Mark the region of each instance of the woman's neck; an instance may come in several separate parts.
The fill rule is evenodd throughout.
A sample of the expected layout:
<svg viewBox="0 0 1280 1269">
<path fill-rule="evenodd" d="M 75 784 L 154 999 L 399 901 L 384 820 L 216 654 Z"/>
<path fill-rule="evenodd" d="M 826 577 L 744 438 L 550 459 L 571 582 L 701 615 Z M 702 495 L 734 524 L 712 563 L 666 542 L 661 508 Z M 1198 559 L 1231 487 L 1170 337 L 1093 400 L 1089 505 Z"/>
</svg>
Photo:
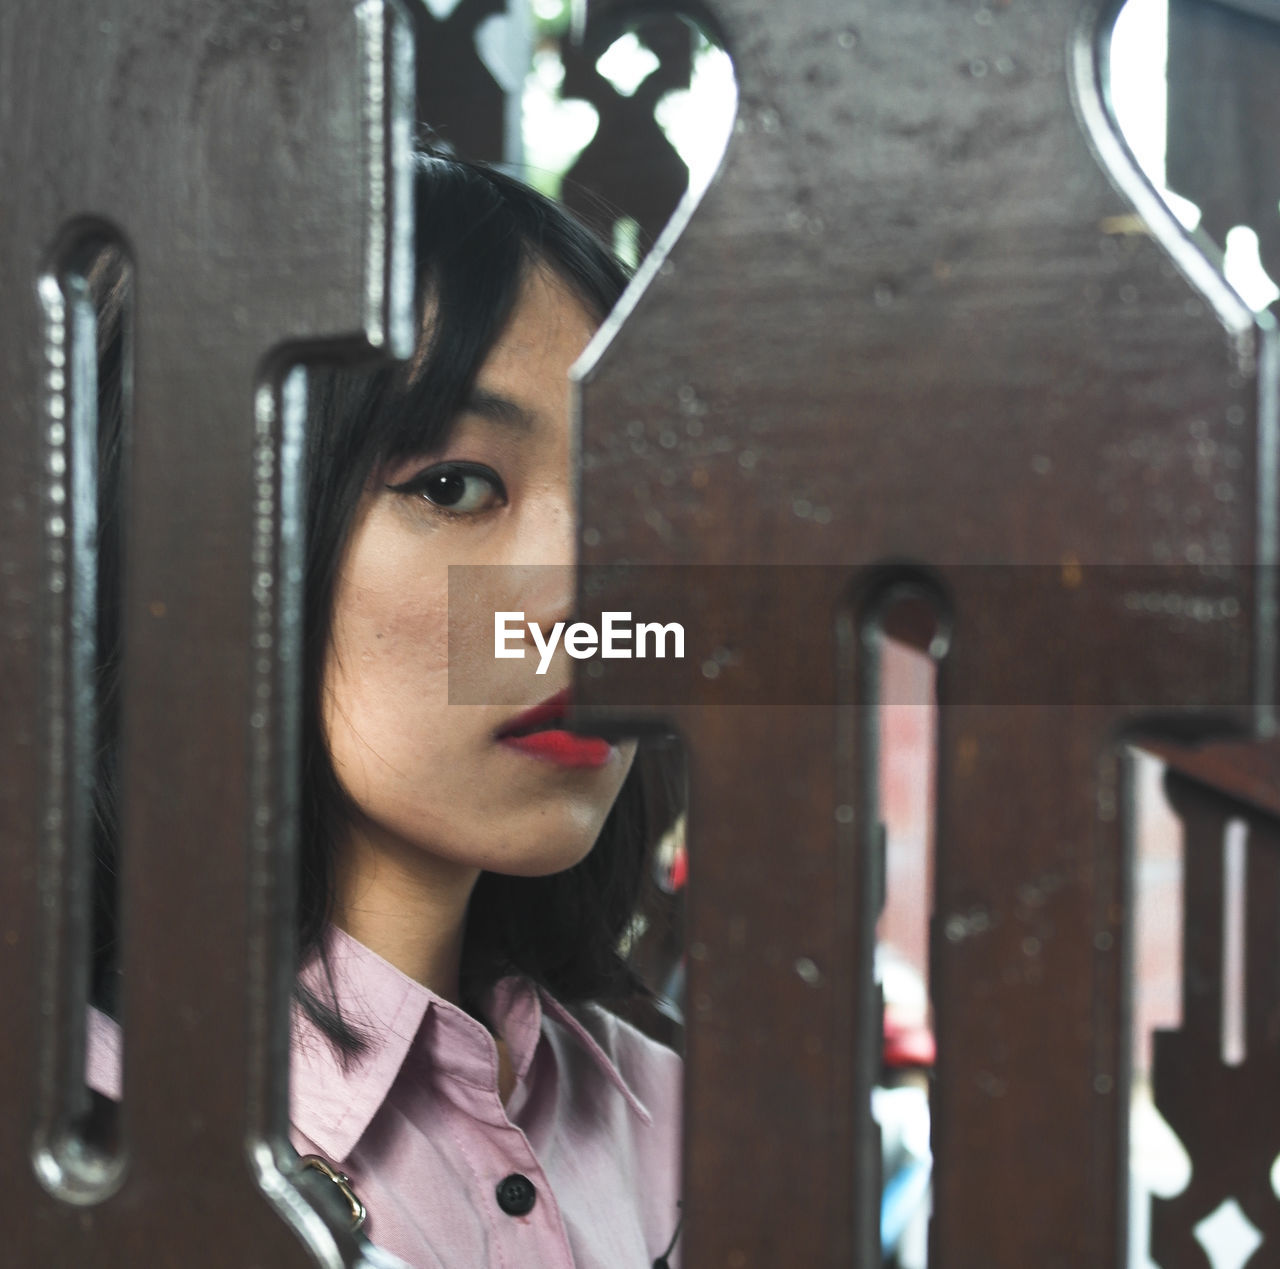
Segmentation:
<svg viewBox="0 0 1280 1269">
<path fill-rule="evenodd" d="M 378 831 L 375 825 L 362 825 L 351 830 L 338 852 L 334 922 L 348 934 L 444 999 L 458 1003 L 460 963 L 467 906 L 480 870 L 456 865 Z"/>
</svg>

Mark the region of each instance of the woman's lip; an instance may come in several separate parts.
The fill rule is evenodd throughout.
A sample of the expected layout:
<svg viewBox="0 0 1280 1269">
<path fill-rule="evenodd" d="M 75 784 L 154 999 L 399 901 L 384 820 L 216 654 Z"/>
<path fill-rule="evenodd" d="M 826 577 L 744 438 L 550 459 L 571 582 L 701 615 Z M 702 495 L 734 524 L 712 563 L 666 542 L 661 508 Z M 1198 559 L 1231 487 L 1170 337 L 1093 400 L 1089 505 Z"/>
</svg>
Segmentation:
<svg viewBox="0 0 1280 1269">
<path fill-rule="evenodd" d="M 570 706 L 570 690 L 565 688 L 539 704 L 504 723 L 497 733 L 499 739 L 504 739 L 514 733 L 547 723 L 561 720 L 567 716 Z"/>
<path fill-rule="evenodd" d="M 610 760 L 613 748 L 609 742 L 599 737 L 577 735 L 563 730 L 547 730 L 524 735 L 510 735 L 502 738 L 501 743 L 517 749 L 533 757 L 567 767 L 584 768 L 600 768 Z"/>
</svg>

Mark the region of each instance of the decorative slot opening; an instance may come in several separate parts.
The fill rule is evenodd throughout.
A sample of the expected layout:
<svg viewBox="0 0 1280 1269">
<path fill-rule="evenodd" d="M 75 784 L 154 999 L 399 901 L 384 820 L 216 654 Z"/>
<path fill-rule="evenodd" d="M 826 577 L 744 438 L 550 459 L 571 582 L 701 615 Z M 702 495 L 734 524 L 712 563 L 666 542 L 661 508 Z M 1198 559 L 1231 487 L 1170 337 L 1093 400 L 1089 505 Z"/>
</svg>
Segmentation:
<svg viewBox="0 0 1280 1269">
<path fill-rule="evenodd" d="M 46 597 L 44 677 L 48 723 L 45 748 L 45 807 L 41 886 L 45 900 L 44 957 L 48 1008 L 40 1042 L 42 1080 L 34 1158 L 37 1173 L 53 1194 L 75 1204 L 99 1201 L 119 1185 L 124 1165 L 117 1138 L 118 1033 L 107 1018 L 116 1008 L 115 939 L 114 752 L 119 721 L 115 675 L 119 651 L 122 567 L 120 522 L 131 399 L 132 265 L 113 234 L 97 226 L 77 226 L 67 233 L 39 287 L 45 315 L 44 386 Z"/>
<path fill-rule="evenodd" d="M 1234 129 L 1252 126 L 1258 146 L 1266 146 L 1264 105 L 1270 90 L 1270 70 L 1280 49 L 1280 13 L 1246 0 L 1206 5 L 1197 0 L 1129 0 L 1118 7 L 1104 48 L 1106 98 L 1113 122 L 1136 164 L 1176 220 L 1245 304 L 1257 313 L 1267 309 L 1280 297 L 1280 230 L 1278 170 L 1275 163 L 1250 163 Z"/>
<path fill-rule="evenodd" d="M 877 785 L 883 854 L 884 903 L 876 929 L 875 967 L 883 1002 L 880 1073 L 871 1098 L 881 1141 L 880 1245 L 886 1263 L 898 1269 L 923 1269 L 927 1262 L 932 1169 L 930 1095 L 936 1058 L 929 981 L 929 933 L 933 908 L 933 853 L 937 734 L 937 669 L 949 645 L 939 603 L 929 590 L 909 582 L 892 587 L 879 613 Z"/>
<path fill-rule="evenodd" d="M 1246 824 L 1237 817 L 1227 824 L 1223 845 L 1223 871 L 1222 1030 L 1221 1034 L 1222 1060 L 1226 1066 L 1239 1066 L 1246 1056 L 1245 999 L 1246 946 L 1245 905 L 1247 879 Z"/>
</svg>

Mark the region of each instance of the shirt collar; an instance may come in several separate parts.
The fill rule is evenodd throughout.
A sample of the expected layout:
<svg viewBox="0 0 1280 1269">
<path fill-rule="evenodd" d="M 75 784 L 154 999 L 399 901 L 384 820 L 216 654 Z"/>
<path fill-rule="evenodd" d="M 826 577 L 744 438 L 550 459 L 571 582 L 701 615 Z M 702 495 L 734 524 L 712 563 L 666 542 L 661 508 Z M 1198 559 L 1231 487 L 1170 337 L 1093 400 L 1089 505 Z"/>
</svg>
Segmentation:
<svg viewBox="0 0 1280 1269">
<path fill-rule="evenodd" d="M 290 1119 L 297 1129 L 337 1163 L 346 1159 L 388 1094 L 427 1012 L 438 997 L 340 929 L 330 925 L 326 938 L 328 973 L 318 955 L 303 968 L 299 977 L 323 1004 L 337 1004 L 342 1020 L 368 1040 L 364 1051 L 344 1059 L 343 1054 L 295 1003 L 293 1010 L 293 1037 L 290 1076 Z"/>
<path fill-rule="evenodd" d="M 330 926 L 326 943 L 334 993 L 344 1019 L 367 1034 L 368 1048 L 344 1064 L 339 1051 L 295 1004 L 293 1014 L 293 1042 L 290 1081 L 290 1119 L 297 1129 L 337 1164 L 348 1157 L 386 1098 L 428 1014 L 434 1008 L 439 1025 L 436 1036 L 445 1051 L 432 1056 L 457 1064 L 461 1049 L 469 1049 L 472 1064 L 478 1051 L 489 1052 L 481 1023 L 408 976 L 337 927 Z M 555 1019 L 583 1048 L 637 1116 L 649 1125 L 651 1114 L 597 1040 L 578 1017 L 547 992 L 514 975 L 498 981 L 487 1003 L 489 1016 L 507 1044 L 517 1079 L 524 1083 L 541 1037 L 543 1013 Z M 90 1008 L 88 1024 L 87 1083 L 97 1091 L 118 1101 L 121 1094 L 120 1028 L 114 1020 Z M 330 998 L 324 971 L 317 957 L 300 974 L 305 984 L 326 1001 Z"/>
<path fill-rule="evenodd" d="M 292 1124 L 336 1163 L 347 1158 L 383 1104 L 430 1010 L 435 1012 L 433 1059 L 447 1066 L 475 1062 L 491 1052 L 483 1024 L 408 976 L 338 927 L 330 925 L 326 944 L 333 992 L 344 1019 L 367 1036 L 369 1046 L 344 1064 L 339 1051 L 303 1012 L 295 1006 L 290 1109 Z M 506 1043 L 518 1081 L 525 1081 L 540 1040 L 544 1011 L 573 1035 L 643 1123 L 652 1123 L 652 1116 L 600 1044 L 578 1018 L 543 989 L 520 977 L 500 979 L 486 1003 L 487 1015 Z M 303 982 L 325 1002 L 332 998 L 322 964 L 317 957 L 302 972 Z"/>
<path fill-rule="evenodd" d="M 544 1004 L 547 1013 L 556 1018 L 583 1046 L 615 1088 L 619 1091 L 630 1108 L 647 1126 L 653 1123 L 652 1115 L 598 1041 L 572 1012 L 542 988 L 538 988 L 536 994 Z M 507 979 L 502 982 L 520 981 Z"/>
</svg>

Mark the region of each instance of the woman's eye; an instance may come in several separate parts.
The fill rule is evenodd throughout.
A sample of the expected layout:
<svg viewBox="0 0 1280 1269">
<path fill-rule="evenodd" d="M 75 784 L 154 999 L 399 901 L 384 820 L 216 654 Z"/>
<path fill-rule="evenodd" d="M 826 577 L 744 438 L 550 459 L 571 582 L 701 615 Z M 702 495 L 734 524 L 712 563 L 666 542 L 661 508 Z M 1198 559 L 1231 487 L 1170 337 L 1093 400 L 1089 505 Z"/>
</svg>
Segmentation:
<svg viewBox="0 0 1280 1269">
<path fill-rule="evenodd" d="M 492 470 L 471 464 L 447 463 L 429 468 L 403 483 L 387 487 L 392 491 L 421 497 L 435 509 L 447 515 L 457 516 L 478 514 L 505 503 L 506 494 L 500 478 Z"/>
</svg>

